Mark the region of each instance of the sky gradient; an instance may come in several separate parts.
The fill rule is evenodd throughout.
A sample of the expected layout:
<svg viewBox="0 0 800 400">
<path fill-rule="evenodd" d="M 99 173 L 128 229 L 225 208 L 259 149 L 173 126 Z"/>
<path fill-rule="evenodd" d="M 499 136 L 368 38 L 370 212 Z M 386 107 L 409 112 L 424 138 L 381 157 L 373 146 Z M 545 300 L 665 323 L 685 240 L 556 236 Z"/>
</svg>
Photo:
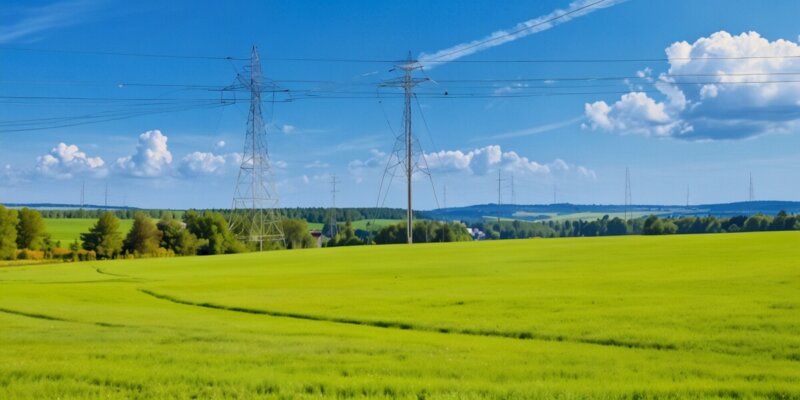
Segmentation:
<svg viewBox="0 0 800 400">
<path fill-rule="evenodd" d="M 498 201 L 498 170 L 502 175 L 502 202 L 512 201 L 511 176 L 516 204 L 541 204 L 555 201 L 590 204 L 618 204 L 624 201 L 625 169 L 630 168 L 634 204 L 685 204 L 688 189 L 693 204 L 748 200 L 751 172 L 758 200 L 800 200 L 800 47 L 796 20 L 800 7 L 796 1 L 591 0 L 478 2 L 418 1 L 394 2 L 253 1 L 235 3 L 78 0 L 0 4 L 0 202 L 78 203 L 85 182 L 87 203 L 103 204 L 106 184 L 111 205 L 181 208 L 229 207 L 246 129 L 247 112 L 246 93 L 216 90 L 234 83 L 254 44 L 260 49 L 264 75 L 288 91 L 265 97 L 269 147 L 282 206 L 331 206 L 331 176 L 338 176 L 337 206 L 375 206 L 386 161 L 401 127 L 402 103 L 397 89 L 379 85 L 398 76 L 391 60 L 403 60 L 409 51 L 425 68 L 416 75 L 432 79 L 417 88 L 413 124 L 432 176 L 416 175 L 416 208 L 429 209 L 444 205 L 443 187 L 448 207 Z M 384 206 L 404 207 L 403 185 L 395 178 Z M 234 59 L 185 58 L 181 56 L 230 57 Z"/>
</svg>

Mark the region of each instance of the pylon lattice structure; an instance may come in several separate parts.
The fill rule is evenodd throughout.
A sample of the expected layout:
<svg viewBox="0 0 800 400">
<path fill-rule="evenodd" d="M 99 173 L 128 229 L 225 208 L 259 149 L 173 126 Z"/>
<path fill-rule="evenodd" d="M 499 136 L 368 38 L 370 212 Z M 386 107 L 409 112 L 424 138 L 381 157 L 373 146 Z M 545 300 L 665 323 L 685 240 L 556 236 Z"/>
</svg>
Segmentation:
<svg viewBox="0 0 800 400">
<path fill-rule="evenodd" d="M 632 201 L 631 184 L 629 168 L 626 167 L 625 174 L 625 204 L 624 209 L 625 214 L 624 218 L 627 222 L 632 216 Z"/>
<path fill-rule="evenodd" d="M 413 59 L 410 53 L 404 63 L 396 66 L 398 70 L 403 71 L 404 75 L 398 79 L 385 82 L 380 86 L 389 87 L 399 87 L 404 89 L 403 133 L 398 135 L 393 150 L 388 159 L 381 185 L 378 202 L 382 204 L 380 197 L 385 198 L 388 193 L 388 187 L 395 176 L 397 168 L 401 166 L 406 179 L 407 199 L 406 231 L 408 245 L 413 242 L 412 180 L 415 170 L 430 176 L 430 172 L 428 167 L 419 142 L 412 132 L 412 107 L 413 87 L 430 79 L 426 78 L 414 78 L 412 74 L 415 70 L 422 69 L 422 64 Z M 388 184 L 384 185 L 384 181 L 388 175 L 390 179 Z M 382 194 L 386 185 L 386 194 Z"/>
<path fill-rule="evenodd" d="M 331 191 L 332 195 L 332 207 L 330 211 L 329 233 L 329 237 L 334 238 L 338 232 L 337 214 L 336 201 L 336 193 L 338 193 L 337 186 L 338 181 L 335 173 L 332 177 L 331 182 L 332 187 Z"/>
<path fill-rule="evenodd" d="M 242 241 L 257 244 L 259 250 L 263 250 L 265 242 L 279 242 L 284 243 L 285 239 L 281 226 L 281 220 L 276 210 L 279 201 L 271 171 L 271 164 L 267 144 L 267 133 L 262 111 L 262 84 L 263 80 L 259 55 L 257 48 L 253 46 L 249 70 L 245 68 L 245 74 L 239 74 L 238 79 L 243 88 L 249 90 L 251 98 L 247 129 L 242 160 L 238 175 L 233 197 L 232 210 L 229 223 L 231 231 Z"/>
</svg>

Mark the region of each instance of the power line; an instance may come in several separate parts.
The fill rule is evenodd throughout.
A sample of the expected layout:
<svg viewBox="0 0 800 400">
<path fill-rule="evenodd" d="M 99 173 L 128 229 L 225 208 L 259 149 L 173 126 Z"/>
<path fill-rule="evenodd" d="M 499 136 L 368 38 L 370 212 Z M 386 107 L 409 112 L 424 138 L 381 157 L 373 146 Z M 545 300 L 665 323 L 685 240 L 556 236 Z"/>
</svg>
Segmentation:
<svg viewBox="0 0 800 400">
<path fill-rule="evenodd" d="M 200 60 L 244 61 L 248 61 L 249 58 L 226 56 L 194 55 L 164 54 L 129 52 L 104 51 L 90 50 L 77 50 L 55 49 L 43 49 L 15 47 L 9 47 L 1 46 L 0 51 L 11 51 L 24 52 L 43 53 L 66 54 L 75 54 L 105 56 L 121 56 L 130 57 L 153 58 L 185 59 Z"/>
<path fill-rule="evenodd" d="M 546 86 L 525 86 L 514 89 L 537 88 L 558 88 L 556 84 L 568 82 L 595 81 L 635 81 L 640 84 L 655 84 L 659 83 L 683 85 L 700 84 L 717 84 L 721 85 L 744 84 L 761 84 L 800 83 L 800 80 L 725 81 L 712 80 L 700 81 L 673 81 L 655 80 L 651 77 L 641 76 L 580 76 L 558 77 L 521 77 L 509 79 L 447 79 L 435 80 L 439 83 L 463 83 L 474 84 L 478 83 L 493 84 L 533 82 L 545 82 Z M 119 83 L 111 82 L 65 81 L 4 81 L 0 80 L 0 84 L 35 85 L 111 86 L 123 88 L 128 87 L 165 87 L 203 90 L 207 91 L 250 92 L 244 86 L 238 86 L 211 84 L 124 82 Z M 718 74 L 662 74 L 662 78 L 697 78 L 708 77 L 715 78 L 769 76 L 800 76 L 800 72 L 745 72 Z M 325 80 L 310 80 L 282 79 L 270 81 L 277 85 L 295 84 L 337 84 L 345 87 L 352 86 L 375 86 L 382 82 L 360 82 Z M 314 93 L 340 93 L 340 90 L 326 89 L 298 89 L 277 88 L 273 89 L 262 89 L 262 92 L 289 93 L 305 92 Z M 7 98 L 27 97 L 42 98 L 56 98 L 44 96 L 3 96 Z M 573 87 L 609 87 L 607 86 L 592 85 L 590 86 L 570 86 Z M 479 88 L 494 86 L 474 86 Z M 62 100 L 68 97 L 57 97 Z"/>
<path fill-rule="evenodd" d="M 754 60 L 789 59 L 800 58 L 800 55 L 791 55 L 778 55 L 722 56 L 682 57 L 667 58 L 663 57 L 603 58 L 504 59 L 451 60 L 447 61 L 429 60 L 425 63 L 495 64 L 540 63 L 628 63 L 715 60 Z M 249 61 L 248 57 L 209 55 L 189 55 L 157 53 L 122 52 L 95 50 L 44 49 L 0 46 L 0 51 L 7 51 L 41 53 L 93 55 L 98 56 L 114 56 L 148 58 L 160 58 L 194 60 L 245 61 Z M 279 62 L 341 63 L 395 64 L 402 61 L 387 58 L 301 57 L 266 57 L 261 60 Z M 511 33 L 474 44 L 476 46 L 537 27 L 533 25 Z M 466 47 L 458 50 L 459 52 L 469 49 Z M 553 18 L 560 18 L 568 14 L 564 14 Z M 571 12 L 581 11 L 579 8 Z M 436 58 L 443 57 L 450 54 L 446 54 Z M 584 7 L 592 7 L 591 4 Z"/>
</svg>

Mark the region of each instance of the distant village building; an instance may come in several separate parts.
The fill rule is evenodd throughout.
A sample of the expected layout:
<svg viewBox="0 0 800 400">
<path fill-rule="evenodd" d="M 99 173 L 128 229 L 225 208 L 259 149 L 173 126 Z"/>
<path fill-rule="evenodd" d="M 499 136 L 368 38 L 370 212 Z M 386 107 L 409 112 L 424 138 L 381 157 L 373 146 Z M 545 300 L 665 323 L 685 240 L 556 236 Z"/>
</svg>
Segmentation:
<svg viewBox="0 0 800 400">
<path fill-rule="evenodd" d="M 482 231 L 480 229 L 474 228 L 467 228 L 467 230 L 471 236 L 473 240 L 482 240 L 486 239 L 486 234 Z"/>
<path fill-rule="evenodd" d="M 321 231 L 315 230 L 311 231 L 310 232 L 311 236 L 315 239 L 317 247 L 322 247 L 323 243 L 324 237 Z"/>
</svg>

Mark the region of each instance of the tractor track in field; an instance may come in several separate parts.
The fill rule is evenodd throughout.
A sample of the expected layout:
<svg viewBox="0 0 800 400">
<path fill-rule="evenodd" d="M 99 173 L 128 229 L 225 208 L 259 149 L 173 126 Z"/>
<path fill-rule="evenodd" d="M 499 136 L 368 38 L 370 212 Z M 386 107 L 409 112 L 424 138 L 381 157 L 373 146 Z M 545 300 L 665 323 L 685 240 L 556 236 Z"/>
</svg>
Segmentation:
<svg viewBox="0 0 800 400">
<path fill-rule="evenodd" d="M 62 322 L 86 324 L 103 327 L 116 328 L 122 328 L 126 327 L 125 325 L 101 322 L 87 322 L 76 320 L 59 317 L 38 313 L 28 312 L 11 309 L 3 307 L 0 307 L 0 312 L 8 314 L 26 317 L 41 320 Z"/>
<path fill-rule="evenodd" d="M 380 328 L 446 334 L 457 334 L 474 336 L 493 337 L 521 340 L 535 340 L 553 342 L 566 342 L 624 348 L 656 350 L 677 350 L 677 346 L 670 344 L 630 342 L 612 339 L 573 338 L 555 335 L 539 334 L 528 332 L 496 331 L 492 330 L 463 328 L 450 328 L 426 326 L 394 321 L 359 320 L 350 318 L 334 317 L 259 309 L 234 306 L 228 306 L 207 302 L 198 302 L 177 298 L 173 296 L 155 292 L 144 288 L 138 288 L 139 291 L 154 298 L 178 304 L 224 311 L 311 321 L 324 322 L 373 327 Z"/>
</svg>

